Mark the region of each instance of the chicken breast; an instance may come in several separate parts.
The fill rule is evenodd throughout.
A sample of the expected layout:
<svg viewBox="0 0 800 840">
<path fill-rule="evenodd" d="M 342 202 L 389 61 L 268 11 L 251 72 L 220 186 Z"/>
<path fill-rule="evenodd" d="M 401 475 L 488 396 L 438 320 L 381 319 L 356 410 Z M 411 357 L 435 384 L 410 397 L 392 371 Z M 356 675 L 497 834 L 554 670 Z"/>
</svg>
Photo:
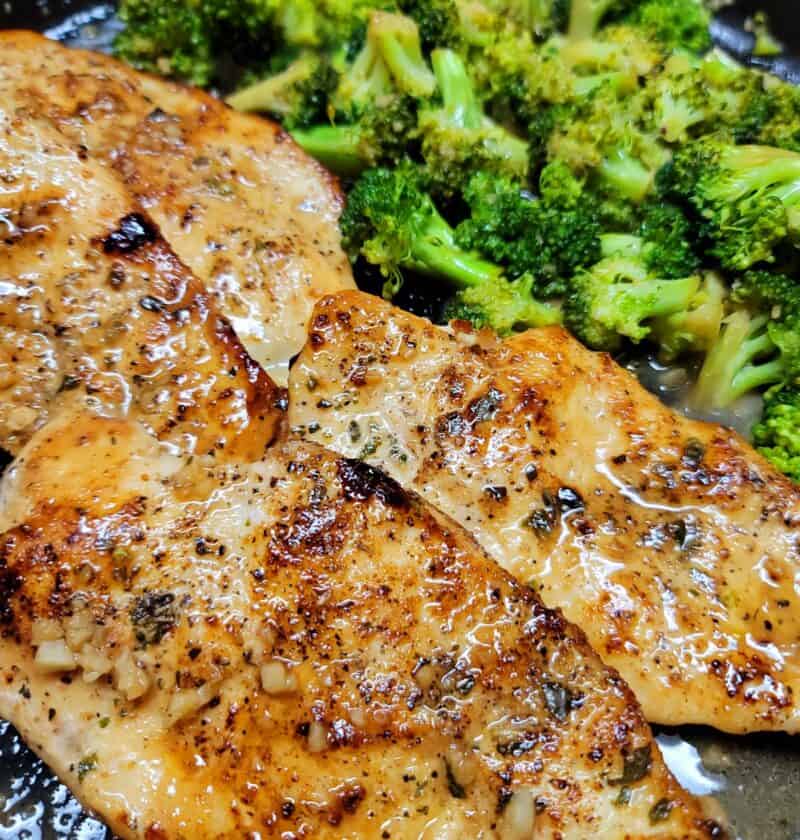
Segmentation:
<svg viewBox="0 0 800 840">
<path fill-rule="evenodd" d="M 186 452 L 224 451 L 220 457 L 258 457 L 275 434 L 281 417 L 279 389 L 248 355 L 201 285 L 175 256 L 148 217 L 135 205 L 114 174 L 71 145 L 50 121 L 33 112 L 6 90 L 0 98 L 0 217 L 5 233 L 0 253 L 0 446 L 16 454 L 34 431 L 67 402 L 108 413 L 126 413 L 139 419 L 158 437 Z"/>
<path fill-rule="evenodd" d="M 327 837 L 514 838 L 719 838 L 725 831 L 670 777 L 631 691 L 590 649 L 581 633 L 488 559 L 464 531 L 377 470 L 305 443 L 277 445 L 260 462 L 222 465 L 212 458 L 181 459 L 131 421 L 83 415 L 58 419 L 35 435 L 11 475 L 27 504 L 5 514 L 15 526 L 0 537 L 1 709 L 40 755 L 123 838 Z"/>
<path fill-rule="evenodd" d="M 469 331 L 449 333 L 366 294 L 348 293 L 323 300 L 316 310 L 308 343 L 290 374 L 290 422 L 295 430 L 348 456 L 365 457 L 464 525 L 507 570 L 534 586 L 544 602 L 581 627 L 600 656 L 626 678 L 651 721 L 667 724 L 703 723 L 733 733 L 767 730 L 800 731 L 800 564 L 798 558 L 799 491 L 730 430 L 690 420 L 669 410 L 608 356 L 590 352 L 559 328 L 530 331 L 503 341 Z"/>
<path fill-rule="evenodd" d="M 26 101 L 30 112 L 45 115 L 92 155 L 111 163 L 156 223 L 177 255 L 204 283 L 223 314 L 229 319 L 250 354 L 278 381 L 285 383 L 287 361 L 302 347 L 311 307 L 322 294 L 354 287 L 349 264 L 341 249 L 338 222 L 342 199 L 336 180 L 306 154 L 274 123 L 234 112 L 212 96 L 139 73 L 103 55 L 68 49 L 33 32 L 0 32 L 0 93 Z"/>
</svg>

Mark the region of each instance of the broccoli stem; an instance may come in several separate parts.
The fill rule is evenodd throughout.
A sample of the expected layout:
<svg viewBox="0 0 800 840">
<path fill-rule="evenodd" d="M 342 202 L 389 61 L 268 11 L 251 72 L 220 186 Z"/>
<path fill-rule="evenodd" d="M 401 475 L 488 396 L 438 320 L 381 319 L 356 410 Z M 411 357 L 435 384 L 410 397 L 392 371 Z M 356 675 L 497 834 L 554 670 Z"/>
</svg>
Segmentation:
<svg viewBox="0 0 800 840">
<path fill-rule="evenodd" d="M 771 358 L 759 363 L 759 359 L 775 352 L 776 347 L 764 330 L 768 318 L 764 316 L 754 318 L 744 311 L 737 311 L 727 318 L 717 340 L 706 357 L 693 392 L 693 400 L 698 406 L 706 408 L 724 408 L 751 391 L 782 381 L 784 374 L 784 365 L 780 359 Z"/>
<path fill-rule="evenodd" d="M 698 278 L 693 276 L 675 280 L 664 280 L 658 279 L 640 280 L 630 283 L 616 283 L 609 287 L 595 311 L 596 317 L 603 322 L 613 323 L 617 313 L 635 311 L 638 322 L 671 315 L 685 310 L 698 287 Z"/>
<path fill-rule="evenodd" d="M 292 106 L 287 97 L 293 85 L 306 79 L 311 71 L 315 60 L 307 55 L 299 58 L 293 62 L 282 72 L 274 76 L 264 79 L 235 92 L 226 99 L 227 104 L 239 111 L 255 111 L 268 112 L 272 114 L 283 115 L 290 111 Z"/>
<path fill-rule="evenodd" d="M 413 267 L 420 271 L 440 277 L 460 290 L 499 278 L 503 272 L 500 267 L 460 248 L 455 244 L 453 230 L 437 213 L 431 220 L 422 235 L 413 240 L 410 250 L 410 260 Z"/>
<path fill-rule="evenodd" d="M 436 79 L 423 58 L 418 27 L 412 19 L 401 15 L 384 12 L 376 12 L 372 15 L 368 36 L 376 40 L 382 57 L 390 71 L 396 85 L 406 93 L 419 97 L 429 96 L 435 91 Z"/>
<path fill-rule="evenodd" d="M 588 39 L 593 37 L 603 16 L 612 4 L 614 0 L 571 0 L 567 35 L 570 40 Z"/>
<path fill-rule="evenodd" d="M 362 150 L 362 133 L 358 125 L 319 125 L 306 130 L 297 130 L 292 132 L 292 136 L 301 148 L 328 168 L 340 175 L 356 176 L 370 164 Z"/>
<path fill-rule="evenodd" d="M 620 256 L 630 258 L 636 258 L 642 255 L 644 247 L 644 243 L 641 237 L 631 234 L 604 234 L 600 236 L 601 252 L 602 257 L 607 257 Z"/>
<path fill-rule="evenodd" d="M 746 195 L 766 190 L 783 202 L 790 205 L 800 200 L 800 154 L 777 148 L 750 145 L 730 148 L 721 162 L 724 168 L 729 174 L 709 190 L 709 194 L 723 200 L 734 201 Z"/>
<path fill-rule="evenodd" d="M 623 149 L 618 149 L 601 162 L 599 169 L 602 179 L 622 196 L 636 202 L 642 201 L 649 191 L 652 183 L 653 175 L 643 164 Z"/>
<path fill-rule="evenodd" d="M 484 121 L 484 115 L 478 102 L 464 62 L 459 55 L 451 50 L 437 48 L 431 55 L 434 72 L 441 94 L 445 112 L 454 125 L 468 129 L 479 129 Z"/>
</svg>

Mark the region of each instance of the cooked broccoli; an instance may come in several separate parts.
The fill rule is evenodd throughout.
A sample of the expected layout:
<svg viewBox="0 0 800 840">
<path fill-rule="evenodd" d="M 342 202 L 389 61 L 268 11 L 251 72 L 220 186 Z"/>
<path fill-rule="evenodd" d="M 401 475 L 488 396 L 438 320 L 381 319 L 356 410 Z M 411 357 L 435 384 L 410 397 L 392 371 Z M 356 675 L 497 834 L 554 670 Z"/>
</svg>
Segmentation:
<svg viewBox="0 0 800 840">
<path fill-rule="evenodd" d="M 399 0 L 398 5 L 401 11 L 413 19 L 419 28 L 421 43 L 424 50 L 428 52 L 438 47 L 457 47 L 462 41 L 462 28 L 458 5 L 455 0 Z"/>
<path fill-rule="evenodd" d="M 501 18 L 505 21 L 512 21 L 534 36 L 537 40 L 541 40 L 562 29 L 566 26 L 569 10 L 569 0 L 485 0 L 487 5 Z"/>
<path fill-rule="evenodd" d="M 769 318 L 765 315 L 754 315 L 744 309 L 739 309 L 727 316 L 724 320 L 717 339 L 708 351 L 692 393 L 693 406 L 703 409 L 714 409 L 727 407 L 741 397 L 752 391 L 781 382 L 784 376 L 784 367 L 774 344 L 769 336 L 767 329 Z"/>
<path fill-rule="evenodd" d="M 403 159 L 416 135 L 418 99 L 430 96 L 436 87 L 436 79 L 422 55 L 417 26 L 411 18 L 385 12 L 374 12 L 369 19 L 364 45 L 350 65 L 343 70 L 337 89 L 329 96 L 328 119 L 317 125 L 302 124 L 292 132 L 294 139 L 308 152 L 340 175 L 353 175 L 370 166 L 394 163 Z"/>
<path fill-rule="evenodd" d="M 702 0 L 646 0 L 635 4 L 630 12 L 624 17 L 625 21 L 641 28 L 650 37 L 660 42 L 669 49 L 680 49 L 698 53 L 708 50 L 711 46 L 711 38 L 709 30 L 710 15 Z"/>
<path fill-rule="evenodd" d="M 470 217 L 456 228 L 456 241 L 465 248 L 478 251 L 488 258 L 504 266 L 511 278 L 531 275 L 537 297 L 548 298 L 563 294 L 565 281 L 580 267 L 594 263 L 600 256 L 599 225 L 595 216 L 593 198 L 583 191 L 583 186 L 562 163 L 554 163 L 545 168 L 540 177 L 539 196 L 535 197 L 509 180 L 478 172 L 465 188 L 464 197 L 471 210 Z"/>
<path fill-rule="evenodd" d="M 396 164 L 405 159 L 410 141 L 417 135 L 417 101 L 412 97 L 399 95 L 386 97 L 361 113 L 360 119 L 352 124 L 330 123 L 294 130 L 291 135 L 303 149 L 339 175 L 353 176 L 370 167 Z"/>
<path fill-rule="evenodd" d="M 651 333 L 647 338 L 658 346 L 659 355 L 663 361 L 671 361 L 690 353 L 706 353 L 717 339 L 723 321 L 728 290 L 722 278 L 714 272 L 704 272 L 700 285 L 685 309 L 670 315 L 653 319 L 651 323 Z"/>
<path fill-rule="evenodd" d="M 764 146 L 735 146 L 713 138 L 697 141 L 679 150 L 671 162 L 659 174 L 659 185 L 662 192 L 684 201 L 693 208 L 702 220 L 702 230 L 709 243 L 707 250 L 729 269 L 742 270 L 762 261 L 774 262 L 777 252 L 785 249 L 800 229 L 800 153 Z"/>
<path fill-rule="evenodd" d="M 397 91 L 417 97 L 429 97 L 435 90 L 436 80 L 422 53 L 418 27 L 412 19 L 402 15 L 375 10 L 370 16 L 364 45 L 349 67 L 344 72 L 338 88 L 333 98 L 334 108 L 353 117 L 357 117 L 361 109 L 383 96 Z"/>
<path fill-rule="evenodd" d="M 351 192 L 341 222 L 344 244 L 353 259 L 362 256 L 379 268 L 387 280 L 383 293 L 390 298 L 402 282 L 401 269 L 406 268 L 441 279 L 455 290 L 457 298 L 455 313 L 502 332 L 518 325 L 526 326 L 558 320 L 557 309 L 536 303 L 530 295 L 531 285 L 527 280 L 511 283 L 506 280 L 500 267 L 458 246 L 452 229 L 439 213 L 425 189 L 424 178 L 418 169 L 408 162 L 394 169 L 371 169 L 361 175 Z"/>
<path fill-rule="evenodd" d="M 236 92 L 226 100 L 236 110 L 264 112 L 281 121 L 284 127 L 290 130 L 307 127 L 326 119 L 328 98 L 338 84 L 338 75 L 326 57 L 321 57 L 309 52 L 301 55 L 282 72 L 248 86 Z"/>
<path fill-rule="evenodd" d="M 614 248 L 622 247 L 622 253 L 605 257 L 593 266 L 580 271 L 570 280 L 564 302 L 564 319 L 567 326 L 585 343 L 595 349 L 612 351 L 621 348 L 624 337 L 638 343 L 651 334 L 653 319 L 662 318 L 687 310 L 700 287 L 700 278 L 696 275 L 675 279 L 662 278 L 649 271 L 642 256 L 643 245 L 628 237 L 622 241 L 614 237 Z M 605 249 L 606 253 L 612 250 L 606 242 Z"/>
<path fill-rule="evenodd" d="M 431 185 L 437 194 L 449 196 L 460 191 L 473 172 L 490 171 L 513 179 L 520 183 L 524 182 L 528 174 L 529 156 L 527 143 L 495 123 L 485 115 L 477 99 L 474 88 L 461 57 L 452 50 L 434 50 L 431 56 L 442 104 L 422 109 L 419 115 L 419 129 L 421 137 L 421 153 L 427 167 Z"/>
<path fill-rule="evenodd" d="M 767 391 L 764 403 L 764 411 L 761 419 L 752 430 L 754 446 L 781 471 L 796 482 L 800 482 L 800 388 L 780 388 Z"/>
<path fill-rule="evenodd" d="M 185 3 L 164 4 L 161 0 L 124 0 L 118 13 L 125 27 L 115 39 L 116 54 L 139 69 L 175 76 L 197 85 L 209 85 L 217 76 L 217 24 L 206 3 L 196 6 Z M 264 19 L 253 28 L 267 28 L 272 22 L 270 14 Z M 248 21 L 248 30 L 255 21 Z"/>
<path fill-rule="evenodd" d="M 574 104 L 572 109 L 562 111 L 547 144 L 549 159 L 562 159 L 577 173 L 589 175 L 607 190 L 630 202 L 641 202 L 650 192 L 657 172 L 669 158 L 669 152 L 655 133 L 645 126 L 644 102 L 639 92 L 621 98 L 612 83 L 603 83 L 581 102 Z"/>
<path fill-rule="evenodd" d="M 604 18 L 612 14 L 624 11 L 628 4 L 623 0 L 571 0 L 570 5 L 567 33 L 570 40 L 589 39 L 595 35 Z"/>
<path fill-rule="evenodd" d="M 750 72 L 746 74 L 759 83 L 758 94 L 751 97 L 735 128 L 734 136 L 737 142 L 762 144 L 800 152 L 800 88 L 796 85 Z"/>
<path fill-rule="evenodd" d="M 700 59 L 684 53 L 673 54 L 665 63 L 662 72 L 651 75 L 646 84 L 644 94 L 649 104 L 653 130 L 669 144 L 681 144 L 706 133 L 728 130 L 738 139 L 751 139 L 755 122 L 760 126 L 765 117 L 759 111 L 765 96 L 761 76 L 736 64 L 719 52 L 712 52 Z"/>
<path fill-rule="evenodd" d="M 499 334 L 504 335 L 530 328 L 552 325 L 562 322 L 559 306 L 535 300 L 533 278 L 529 275 L 524 275 L 514 280 L 508 280 L 502 276 L 489 279 L 485 282 L 458 290 L 445 306 L 443 315 L 446 321 L 459 320 L 468 321 L 478 328 L 489 327 Z"/>
<path fill-rule="evenodd" d="M 695 404 L 704 408 L 725 407 L 747 393 L 775 384 L 795 384 L 800 373 L 800 287 L 789 277 L 764 271 L 750 271 L 737 280 L 732 290 L 732 301 L 739 306 L 725 319 L 717 341 L 710 348 L 700 372 L 693 394 Z"/>
<path fill-rule="evenodd" d="M 221 0 L 123 0 L 119 12 L 125 27 L 116 39 L 115 50 L 118 55 L 135 66 L 150 71 L 173 76 L 204 86 L 220 82 L 224 75 L 223 68 L 232 60 L 258 62 L 275 47 L 287 54 L 308 47 L 327 49 L 344 45 L 363 21 L 370 4 L 362 0 Z"/>
</svg>

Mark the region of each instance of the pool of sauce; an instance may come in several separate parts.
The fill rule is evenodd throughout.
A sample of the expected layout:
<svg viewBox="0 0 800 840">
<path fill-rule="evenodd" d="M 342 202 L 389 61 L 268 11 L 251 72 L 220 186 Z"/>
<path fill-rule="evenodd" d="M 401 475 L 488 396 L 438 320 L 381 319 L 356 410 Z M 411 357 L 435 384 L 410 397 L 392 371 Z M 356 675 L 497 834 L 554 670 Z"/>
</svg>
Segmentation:
<svg viewBox="0 0 800 840">
<path fill-rule="evenodd" d="M 719 802 L 730 821 L 736 837 L 746 840 L 800 840 L 800 743 L 795 739 L 779 735 L 731 737 L 706 729 L 689 727 L 678 730 L 658 731 L 658 742 L 669 768 L 687 789 L 700 796 L 712 796 Z M 26 746 L 10 724 L 0 721 L 0 840 L 50 840 L 55 837 L 76 840 L 111 840 L 112 836 L 103 824 L 86 813 L 68 790 Z M 51 20 L 64 10 L 87 4 L 0 0 L 0 25 L 22 25 L 45 30 L 48 35 L 83 49 L 108 50 L 119 27 L 112 3 L 100 3 L 74 13 L 55 25 Z M 649 356 L 642 356 L 624 362 L 647 387 L 675 409 L 691 415 L 687 399 L 693 373 L 692 368 L 665 367 Z M 727 413 L 704 418 L 727 424 L 746 435 L 760 408 L 757 400 L 746 400 L 732 407 Z M 716 22 L 714 36 L 723 46 L 743 53 L 747 48 L 747 37 L 738 33 L 736 14 Z M 431 315 L 436 303 L 412 296 L 404 305 L 420 314 Z M 793 77 L 797 66 L 786 58 L 783 66 L 791 68 L 782 75 Z"/>
</svg>

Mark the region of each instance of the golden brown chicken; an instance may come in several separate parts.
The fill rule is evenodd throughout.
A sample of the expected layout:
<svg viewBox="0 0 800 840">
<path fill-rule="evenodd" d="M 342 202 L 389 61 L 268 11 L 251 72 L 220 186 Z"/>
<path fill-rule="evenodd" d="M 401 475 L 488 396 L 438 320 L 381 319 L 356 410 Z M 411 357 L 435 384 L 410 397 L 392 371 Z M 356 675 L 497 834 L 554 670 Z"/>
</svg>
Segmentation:
<svg viewBox="0 0 800 840">
<path fill-rule="evenodd" d="M 800 731 L 800 562 L 800 492 L 733 432 L 675 414 L 605 355 L 590 352 L 559 328 L 529 331 L 504 341 L 466 331 L 448 332 L 365 294 L 347 293 L 324 300 L 316 309 L 307 346 L 290 373 L 290 421 L 295 430 L 348 456 L 365 458 L 457 520 L 509 571 L 532 584 L 549 607 L 558 607 L 586 633 L 594 649 L 628 681 L 651 721 L 669 724 L 704 723 L 732 733 L 768 730 Z"/>
<path fill-rule="evenodd" d="M 101 412 L 131 414 L 146 424 L 153 434 L 187 452 L 223 451 L 229 457 L 258 457 L 275 434 L 280 417 L 278 389 L 250 357 L 201 285 L 175 256 L 145 213 L 133 202 L 115 175 L 67 141 L 51 122 L 9 94 L 0 97 L 0 211 L 4 237 L 0 250 L 0 446 L 14 453 L 60 407 L 71 402 Z"/>
<path fill-rule="evenodd" d="M 124 838 L 338 837 L 441 838 L 722 838 L 725 833 L 670 776 L 630 689 L 590 649 L 581 633 L 488 559 L 463 530 L 375 469 L 304 443 L 277 445 L 260 462 L 221 465 L 213 458 L 196 456 L 188 466 L 135 423 L 85 414 L 79 419 L 63 416 L 35 436 L 11 473 L 13 505 L 3 515 L 16 526 L 0 537 L 1 711 L 77 794 Z"/>
<path fill-rule="evenodd" d="M 29 111 L 50 118 L 66 136 L 92 155 L 114 167 L 130 191 L 148 211 L 177 255 L 204 283 L 221 312 L 229 319 L 248 351 L 278 381 L 285 381 L 287 362 L 303 345 L 308 317 L 315 301 L 325 293 L 354 287 L 349 264 L 340 247 L 338 223 L 342 197 L 335 179 L 307 155 L 274 123 L 234 112 L 212 96 L 134 71 L 104 55 L 68 49 L 33 32 L 0 32 L 0 98 L 22 102 Z"/>
</svg>

